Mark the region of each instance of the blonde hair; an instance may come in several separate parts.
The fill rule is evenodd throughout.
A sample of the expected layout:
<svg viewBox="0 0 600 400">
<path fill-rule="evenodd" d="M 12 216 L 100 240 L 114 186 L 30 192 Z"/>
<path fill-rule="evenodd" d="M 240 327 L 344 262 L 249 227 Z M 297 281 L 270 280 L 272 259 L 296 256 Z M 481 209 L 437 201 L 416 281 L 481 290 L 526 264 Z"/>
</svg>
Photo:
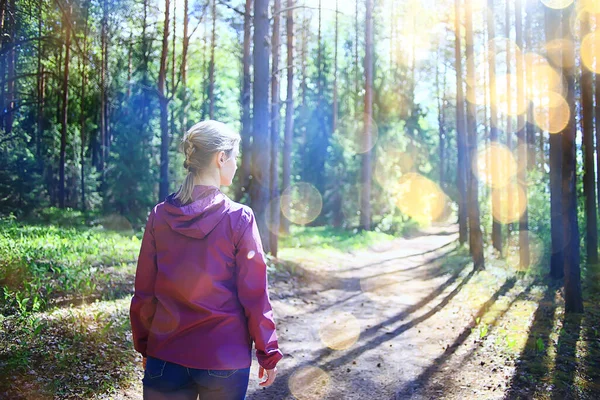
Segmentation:
<svg viewBox="0 0 600 400">
<path fill-rule="evenodd" d="M 194 178 L 209 166 L 213 155 L 218 152 L 225 151 L 229 157 L 236 146 L 238 146 L 241 139 L 240 135 L 224 124 L 220 122 L 212 120 L 206 120 L 196 124 L 190 128 L 184 136 L 181 143 L 181 148 L 185 155 L 184 167 L 188 170 L 186 177 L 175 197 L 185 204 L 191 202 L 194 185 Z"/>
</svg>

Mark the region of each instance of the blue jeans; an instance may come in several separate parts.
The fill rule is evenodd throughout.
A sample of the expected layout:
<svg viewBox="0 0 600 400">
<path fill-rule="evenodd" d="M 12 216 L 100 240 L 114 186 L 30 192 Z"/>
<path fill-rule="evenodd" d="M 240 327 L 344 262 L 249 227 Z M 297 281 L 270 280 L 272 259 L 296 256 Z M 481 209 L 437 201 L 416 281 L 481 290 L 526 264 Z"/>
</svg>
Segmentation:
<svg viewBox="0 0 600 400">
<path fill-rule="evenodd" d="M 248 385 L 250 368 L 235 370 L 209 370 L 189 368 L 148 356 L 143 381 L 143 400 L 196 400 L 199 396 L 201 400 L 244 400 Z"/>
</svg>

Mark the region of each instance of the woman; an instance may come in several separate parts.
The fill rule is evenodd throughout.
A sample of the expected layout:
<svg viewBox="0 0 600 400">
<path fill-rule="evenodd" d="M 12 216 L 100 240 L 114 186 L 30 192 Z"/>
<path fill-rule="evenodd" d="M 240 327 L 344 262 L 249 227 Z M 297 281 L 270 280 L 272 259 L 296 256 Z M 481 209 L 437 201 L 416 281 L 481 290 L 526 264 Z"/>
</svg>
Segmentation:
<svg viewBox="0 0 600 400">
<path fill-rule="evenodd" d="M 188 173 L 180 189 L 153 208 L 148 219 L 141 246 L 135 281 L 135 292 L 131 304 L 130 315 L 135 349 L 144 357 L 143 399 L 203 399 L 244 400 L 248 386 L 252 341 L 255 345 L 259 368 L 260 386 L 272 385 L 277 372 L 276 365 L 283 356 L 278 346 L 271 304 L 268 296 L 266 268 L 260 237 L 252 210 L 231 200 L 220 191 L 219 186 L 230 186 L 235 173 L 240 136 L 225 125 L 215 121 L 203 121 L 193 126 L 182 139 L 186 158 L 184 165 Z"/>
</svg>

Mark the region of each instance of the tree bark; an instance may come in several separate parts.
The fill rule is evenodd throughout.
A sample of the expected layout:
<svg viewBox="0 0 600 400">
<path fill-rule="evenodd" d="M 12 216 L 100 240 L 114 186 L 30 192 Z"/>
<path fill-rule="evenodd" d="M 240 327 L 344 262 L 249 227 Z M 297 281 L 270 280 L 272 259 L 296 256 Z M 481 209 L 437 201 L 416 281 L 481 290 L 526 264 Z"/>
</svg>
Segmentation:
<svg viewBox="0 0 600 400">
<path fill-rule="evenodd" d="M 183 137 L 187 130 L 187 115 L 188 111 L 187 92 L 187 56 L 189 44 L 189 35 L 188 31 L 189 23 L 189 19 L 188 0 L 184 0 L 183 32 L 181 71 L 180 70 L 182 89 L 181 96 L 181 106 L 182 110 L 181 115 L 181 133 Z"/>
<path fill-rule="evenodd" d="M 245 4 L 244 27 L 243 52 L 243 77 L 241 97 L 242 111 L 242 130 L 241 134 L 242 138 L 242 153 L 240 181 L 240 187 L 237 196 L 238 201 L 248 191 L 250 182 L 251 166 L 251 141 L 252 137 L 250 104 L 251 100 L 251 77 L 250 73 L 251 55 L 252 0 L 246 0 Z"/>
<path fill-rule="evenodd" d="M 283 166 L 282 189 L 284 190 L 290 186 L 291 182 L 291 165 L 294 122 L 294 31 L 294 0 L 287 0 L 287 17 L 286 21 L 287 39 L 287 84 L 286 105 L 285 126 L 283 150 Z M 281 231 L 288 235 L 290 223 L 288 219 L 284 217 L 281 221 Z"/>
<path fill-rule="evenodd" d="M 478 182 L 473 171 L 474 167 L 466 169 L 469 177 L 467 196 L 468 196 L 468 215 L 470 238 L 470 248 L 475 270 L 484 269 L 483 241 L 480 223 L 480 218 L 478 198 Z M 466 0 L 466 19 L 465 17 L 466 39 L 467 76 L 475 76 L 474 49 L 472 19 L 471 0 Z M 467 130 L 468 134 L 467 145 L 469 156 L 477 153 L 477 132 L 476 109 L 475 103 L 467 102 Z M 469 97 L 474 99 L 474 85 L 468 85 Z"/>
<path fill-rule="evenodd" d="M 63 79 L 62 96 L 62 110 L 61 139 L 60 150 L 59 173 L 59 208 L 65 208 L 65 161 L 67 138 L 68 116 L 68 91 L 69 69 L 71 30 L 70 18 L 73 9 L 69 8 L 68 14 L 64 17 L 66 25 L 65 30 L 65 54 Z"/>
<path fill-rule="evenodd" d="M 85 153 L 86 131 L 86 109 L 85 104 L 87 80 L 87 52 L 88 24 L 90 3 L 89 0 L 86 4 L 85 18 L 84 22 L 83 53 L 81 58 L 80 56 L 80 72 L 82 79 L 80 105 L 80 148 L 81 188 L 81 210 L 86 211 L 85 182 Z M 128 91 L 130 87 L 128 82 Z"/>
<path fill-rule="evenodd" d="M 37 66 L 37 88 L 38 92 L 37 95 L 38 99 L 37 112 L 37 124 L 36 147 L 36 157 L 40 171 L 41 173 L 43 165 L 42 156 L 42 140 L 44 129 L 44 100 L 45 102 L 44 93 L 44 67 L 42 63 L 43 54 L 42 56 L 43 49 L 42 44 L 43 22 L 43 0 L 38 0 L 38 7 L 38 46 L 37 57 L 38 55 Z M 0 18 L 3 18 L 3 9 L 1 13 Z M 2 32 L 2 28 L 0 28 L 0 32 Z"/>
<path fill-rule="evenodd" d="M 251 204 L 254 211 L 265 252 L 270 252 L 270 243 L 267 223 L 269 216 L 268 204 L 269 200 L 270 162 L 271 148 L 269 138 L 269 76 L 270 72 L 269 63 L 269 31 L 268 0 L 254 0 L 254 49 L 253 60 L 254 70 L 253 103 L 254 116 L 253 121 L 253 132 L 254 136 L 252 150 L 252 173 L 253 177 L 250 187 Z"/>
<path fill-rule="evenodd" d="M 371 149 L 372 139 L 371 134 L 373 94 L 372 95 L 373 75 L 373 0 L 365 0 L 366 9 L 365 38 L 365 77 L 364 116 L 363 149 L 369 149 L 362 155 L 361 172 L 361 194 L 360 203 L 361 207 L 360 218 L 360 229 L 371 230 L 372 226 L 370 199 L 371 195 L 371 176 L 372 172 L 371 163 Z"/>
<path fill-rule="evenodd" d="M 216 36 L 216 0 L 212 0 L 212 6 L 211 10 L 212 16 L 211 48 L 209 67 L 209 84 L 208 88 L 209 110 L 209 117 L 211 120 L 214 119 L 215 99 L 214 95 L 215 81 L 215 58 Z"/>
<path fill-rule="evenodd" d="M 512 87 L 511 76 L 513 61 L 511 58 L 512 56 L 510 37 L 510 6 L 511 2 L 507 0 L 505 11 L 505 34 L 508 39 L 506 49 L 506 71 L 507 75 L 506 84 L 506 99 L 507 105 L 506 128 L 506 144 L 509 150 L 513 152 L 512 135 L 513 137 L 512 116 L 512 102 L 513 100 L 511 94 Z M 507 190 L 507 201 L 506 206 L 508 215 L 513 215 L 511 211 L 514 207 L 513 190 Z M 510 236 L 514 225 L 511 221 L 507 227 L 509 238 Z"/>
<path fill-rule="evenodd" d="M 487 26 L 489 42 L 489 46 L 488 65 L 490 78 L 490 111 L 491 115 L 490 122 L 490 140 L 492 144 L 498 143 L 498 123 L 497 94 L 496 79 L 492 78 L 496 76 L 496 70 L 495 66 L 496 62 L 495 29 L 494 0 L 488 0 Z M 493 246 L 498 252 L 502 253 L 503 249 L 502 236 L 502 225 L 493 217 L 492 234 L 492 242 Z M 497 154 L 492 153 L 491 168 L 492 179 L 498 176 L 498 169 L 502 167 L 499 162 Z M 498 204 L 496 196 L 492 196 L 492 215 L 499 215 L 499 209 L 502 204 Z"/>
<path fill-rule="evenodd" d="M 525 208 L 523 213 L 519 219 L 519 236 L 520 266 L 523 270 L 529 267 L 530 263 L 529 241 L 528 206 L 527 165 L 527 144 L 525 128 L 525 121 L 523 113 L 518 115 L 518 126 L 519 130 L 517 134 L 519 146 L 518 147 L 518 183 L 523 190 L 519 194 L 518 204 L 522 207 L 525 203 Z M 524 86 L 525 80 L 523 58 L 517 54 L 516 72 L 517 76 L 517 103 L 523 100 L 526 95 Z M 522 0 L 516 0 L 515 5 L 515 13 L 516 43 L 518 48 L 523 48 L 522 13 Z"/>
<path fill-rule="evenodd" d="M 274 0 L 273 16 L 272 47 L 272 54 L 273 60 L 271 78 L 271 174 L 270 179 L 271 185 L 271 193 L 270 197 L 273 201 L 270 202 L 271 206 L 270 213 L 271 220 L 270 239 L 270 249 L 273 256 L 277 257 L 279 227 L 280 221 L 280 202 L 275 200 L 279 195 L 279 162 L 280 128 L 280 91 L 279 68 L 280 40 L 280 18 L 281 0 Z"/>
<path fill-rule="evenodd" d="M 586 215 L 586 240 L 587 260 L 588 264 L 598 264 L 598 235 L 597 226 L 596 189 L 594 180 L 595 176 L 594 157 L 594 129 L 593 125 L 594 113 L 593 80 L 592 72 L 582 64 L 581 89 L 581 104 L 582 116 L 581 121 L 582 125 L 584 154 L 584 184 Z M 589 17 L 585 16 L 583 21 L 581 22 L 582 36 L 588 33 L 590 29 Z"/>
<path fill-rule="evenodd" d="M 457 166 L 458 206 L 459 241 L 462 245 L 467 242 L 468 231 L 467 224 L 467 194 L 466 169 L 468 164 L 466 147 L 465 114 L 465 102 L 463 88 L 463 75 L 461 41 L 460 26 L 461 28 L 461 4 L 460 0 L 455 0 L 455 59 L 456 81 L 456 111 L 457 149 L 458 153 L 457 160 Z"/>
<path fill-rule="evenodd" d="M 170 0 L 165 0 L 165 13 L 163 33 L 162 44 L 162 48 L 159 73 L 158 78 L 158 92 L 160 112 L 161 145 L 160 150 L 160 171 L 159 194 L 159 201 L 165 200 L 169 193 L 169 156 L 168 152 L 169 148 L 168 104 L 168 98 L 166 92 L 167 56 L 168 58 L 169 36 L 169 27 L 170 15 L 169 17 Z"/>
<path fill-rule="evenodd" d="M 583 313 L 583 305 L 581 287 L 579 243 L 580 238 L 577 215 L 576 167 L 576 150 L 575 145 L 576 131 L 575 116 L 576 112 L 575 97 L 575 73 L 574 66 L 567 68 L 563 66 L 563 72 L 566 77 L 568 90 L 566 99 L 570 109 L 570 116 L 568 125 L 562 133 L 563 154 L 562 175 L 562 187 L 563 231 L 565 244 L 564 265 L 565 313 Z M 561 20 L 568 20 L 568 15 L 564 15 L 565 11 L 561 11 Z"/>
<path fill-rule="evenodd" d="M 13 111 L 15 107 L 16 87 L 15 81 L 16 73 L 16 47 L 13 45 L 16 40 L 17 28 L 16 7 L 15 0 L 10 0 L 10 11 L 8 15 L 10 19 L 9 28 L 10 28 L 9 37 L 11 49 L 7 53 L 7 101 L 4 119 L 4 127 L 6 135 L 10 135 L 12 133 L 13 123 Z"/>
<path fill-rule="evenodd" d="M 562 188 L 561 184 L 562 176 L 562 165 L 563 161 L 562 156 L 562 139 L 560 135 L 551 133 L 549 142 L 550 146 L 549 156 L 550 178 L 551 218 L 551 227 L 552 253 L 550 263 L 550 274 L 553 279 L 561 279 L 564 275 L 563 267 L 564 261 L 564 244 L 563 229 L 565 229 L 562 224 L 563 217 L 562 202 Z M 549 42 L 555 38 L 555 28 L 560 22 L 555 11 L 545 7 L 545 27 L 546 41 Z"/>
</svg>

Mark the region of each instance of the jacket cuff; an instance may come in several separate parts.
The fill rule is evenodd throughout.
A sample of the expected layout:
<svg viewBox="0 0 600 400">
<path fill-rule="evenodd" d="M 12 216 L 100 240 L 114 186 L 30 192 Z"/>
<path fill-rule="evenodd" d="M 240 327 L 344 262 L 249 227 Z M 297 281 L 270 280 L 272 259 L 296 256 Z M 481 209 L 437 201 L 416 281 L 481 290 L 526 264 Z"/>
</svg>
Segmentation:
<svg viewBox="0 0 600 400">
<path fill-rule="evenodd" d="M 256 350 L 256 354 L 259 365 L 263 367 L 264 369 L 269 370 L 274 369 L 278 362 L 283 358 L 283 353 L 278 349 L 274 349 L 276 350 L 272 350 L 267 354 L 261 351 Z"/>
</svg>

